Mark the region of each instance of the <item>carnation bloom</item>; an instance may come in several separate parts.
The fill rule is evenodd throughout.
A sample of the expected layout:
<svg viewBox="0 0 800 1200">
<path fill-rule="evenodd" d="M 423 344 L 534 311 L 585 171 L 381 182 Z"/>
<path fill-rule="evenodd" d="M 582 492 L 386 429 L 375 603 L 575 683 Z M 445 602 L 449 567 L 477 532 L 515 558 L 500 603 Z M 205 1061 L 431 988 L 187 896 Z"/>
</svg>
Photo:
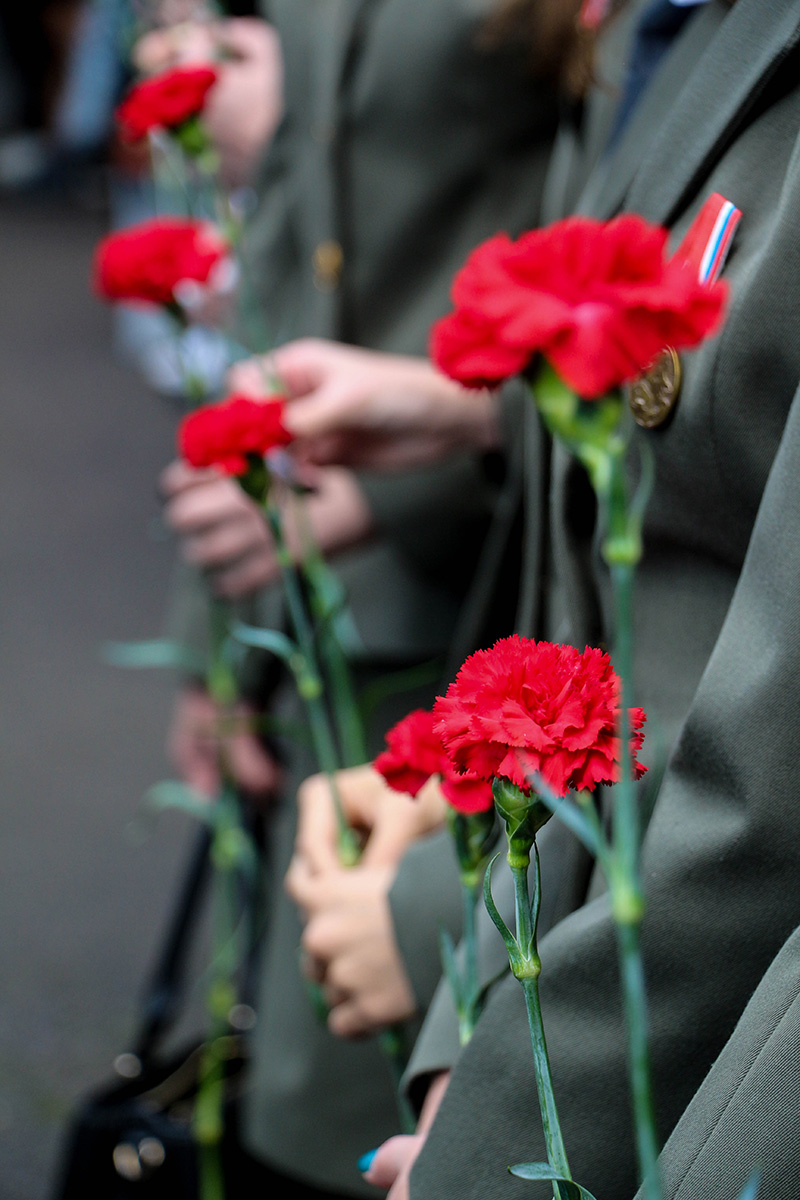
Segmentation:
<svg viewBox="0 0 800 1200">
<path fill-rule="evenodd" d="M 467 815 L 490 810 L 494 803 L 490 784 L 470 773 L 460 773 L 445 750 L 441 739 L 434 729 L 434 714 L 425 710 L 415 710 L 395 725 L 386 735 L 387 749 L 374 760 L 374 767 L 394 790 L 415 796 L 432 776 L 440 775 L 442 793 L 450 805 L 462 814 Z"/>
<path fill-rule="evenodd" d="M 476 652 L 467 659 L 444 697 L 438 698 L 434 707 L 435 729 L 458 767 L 486 780 L 502 776 L 529 792 L 533 773 L 538 772 L 553 791 L 564 797 L 570 789 L 591 789 L 599 784 L 616 782 L 620 775 L 620 757 L 617 729 L 621 685 L 607 653 L 588 647 L 582 652 L 573 647 L 513 636 L 499 641 L 490 649 Z M 644 711 L 630 709 L 631 745 L 635 776 L 640 778 L 645 769 L 635 759 L 643 738 Z"/>
<path fill-rule="evenodd" d="M 100 241 L 95 253 L 93 271 L 94 289 L 107 300 L 138 302 L 174 307 L 177 303 L 176 288 L 187 281 L 213 288 L 215 272 L 221 271 L 228 262 L 229 245 L 212 224 L 194 220 L 170 217 L 153 219 L 111 234 Z"/>
<path fill-rule="evenodd" d="M 176 128 L 199 114 L 203 109 L 208 91 L 216 82 L 219 73 L 215 68 L 208 66 L 177 68 L 142 82 L 133 87 L 115 113 L 123 141 L 134 142 L 146 136 L 150 130 L 158 128 Z"/>
<path fill-rule="evenodd" d="M 700 284 L 696 271 L 679 256 L 665 258 L 667 232 L 635 215 L 625 215 L 608 222 L 575 216 L 512 240 L 507 234 L 497 234 L 474 250 L 455 279 L 452 292 L 455 311 L 433 325 L 430 355 L 441 370 L 466 386 L 492 386 L 525 369 L 541 353 L 574 391 L 586 398 L 597 398 L 642 373 L 668 344 L 676 349 L 695 345 L 715 331 L 721 321 L 727 290 L 725 283 Z"/>
<path fill-rule="evenodd" d="M 181 456 L 195 468 L 216 467 L 224 473 L 236 476 L 245 475 L 249 468 L 251 456 L 262 457 L 271 450 L 288 444 L 292 438 L 283 425 L 284 400 L 280 396 L 261 401 L 241 395 L 231 395 L 219 403 L 201 407 L 183 419 L 178 432 L 178 445 Z"/>
</svg>

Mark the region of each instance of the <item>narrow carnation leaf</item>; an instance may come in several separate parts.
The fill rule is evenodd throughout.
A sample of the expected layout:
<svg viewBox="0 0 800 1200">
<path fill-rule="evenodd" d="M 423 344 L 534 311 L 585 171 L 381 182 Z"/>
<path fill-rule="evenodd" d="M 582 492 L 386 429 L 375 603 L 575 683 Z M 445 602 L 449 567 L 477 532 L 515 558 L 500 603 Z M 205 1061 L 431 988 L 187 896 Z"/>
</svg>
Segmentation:
<svg viewBox="0 0 800 1200">
<path fill-rule="evenodd" d="M 458 966 L 454 944 L 448 930 L 440 925 L 439 932 L 439 942 L 443 971 L 453 996 L 456 1009 L 460 1016 L 464 1003 L 462 981 Z"/>
<path fill-rule="evenodd" d="M 148 789 L 144 797 L 145 805 L 157 811 L 174 810 L 183 812 L 210 826 L 215 825 L 217 816 L 213 800 L 177 781 L 163 781 Z"/>
<path fill-rule="evenodd" d="M 536 772 L 529 777 L 529 782 L 544 805 L 552 811 L 579 839 L 590 852 L 602 862 L 607 851 L 600 835 L 580 808 L 568 798 L 560 796 L 550 788 L 540 773 Z"/>
<path fill-rule="evenodd" d="M 232 626 L 231 633 L 236 640 L 247 646 L 268 651 L 274 654 L 292 668 L 300 653 L 299 648 L 287 635 L 277 630 L 263 629 L 248 625 L 240 621 L 235 621 Z"/>
<path fill-rule="evenodd" d="M 489 915 L 502 937 L 506 946 L 511 961 L 518 959 L 520 953 L 518 944 L 502 917 L 493 900 L 491 889 L 491 881 L 494 864 L 500 856 L 500 851 L 490 861 L 485 874 L 483 887 L 484 901 Z"/>
<path fill-rule="evenodd" d="M 755 1168 L 738 1198 L 738 1200 L 756 1200 L 760 1189 L 761 1179 L 761 1173 L 760 1168 Z"/>
<path fill-rule="evenodd" d="M 597 1200 L 590 1192 L 574 1181 L 566 1179 L 557 1173 L 549 1163 L 527 1163 L 517 1164 L 508 1168 L 509 1173 L 521 1179 L 536 1181 L 548 1181 L 557 1183 L 561 1194 L 568 1200 Z"/>
<path fill-rule="evenodd" d="M 154 639 L 135 642 L 107 642 L 102 645 L 101 652 L 104 661 L 114 666 L 137 669 L 146 668 L 178 668 L 200 675 L 204 675 L 206 666 L 203 656 L 178 642 L 167 639 Z"/>
</svg>

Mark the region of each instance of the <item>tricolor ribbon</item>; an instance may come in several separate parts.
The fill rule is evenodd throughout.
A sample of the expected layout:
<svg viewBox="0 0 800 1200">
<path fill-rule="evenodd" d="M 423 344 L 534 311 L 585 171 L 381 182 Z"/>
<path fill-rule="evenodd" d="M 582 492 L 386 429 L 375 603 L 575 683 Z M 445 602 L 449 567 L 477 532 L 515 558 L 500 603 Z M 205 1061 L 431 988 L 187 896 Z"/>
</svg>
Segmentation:
<svg viewBox="0 0 800 1200">
<path fill-rule="evenodd" d="M 713 193 L 704 204 L 675 253 L 675 257 L 686 261 L 691 268 L 696 269 L 699 282 L 712 285 L 719 277 L 729 253 L 742 213 L 734 204 L 718 193 Z"/>
</svg>

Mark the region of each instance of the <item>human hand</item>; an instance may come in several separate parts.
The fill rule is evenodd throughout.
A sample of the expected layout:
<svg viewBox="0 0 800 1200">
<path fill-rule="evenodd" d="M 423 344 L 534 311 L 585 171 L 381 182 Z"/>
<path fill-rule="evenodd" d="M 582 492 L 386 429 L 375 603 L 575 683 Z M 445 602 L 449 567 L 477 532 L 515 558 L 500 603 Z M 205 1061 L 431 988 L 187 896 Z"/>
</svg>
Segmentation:
<svg viewBox="0 0 800 1200">
<path fill-rule="evenodd" d="M 328 1025 L 332 1033 L 347 1038 L 364 1036 L 409 1018 L 417 1011 L 415 998 L 395 939 L 388 896 L 396 871 L 396 866 L 336 866 L 323 873 L 313 873 L 305 861 L 297 861 L 287 877 L 287 890 L 307 917 L 301 943 L 306 956 L 304 968 L 309 978 L 321 984 L 329 1008 Z"/>
<path fill-rule="evenodd" d="M 218 80 L 208 96 L 203 116 L 205 126 L 220 156 L 222 176 L 229 187 L 246 182 L 276 128 L 282 112 L 282 66 L 278 36 L 270 25 L 257 18 L 241 17 L 210 23 L 187 23 L 149 33 L 138 42 L 134 52 L 134 60 L 139 70 L 150 74 L 180 65 L 217 60 Z"/>
<path fill-rule="evenodd" d="M 461 448 L 487 450 L 499 445 L 499 405 L 496 393 L 466 389 L 444 377 L 425 359 L 369 351 L 319 339 L 302 339 L 284 345 L 264 359 L 241 364 L 236 379 L 253 387 L 256 367 L 262 379 L 265 371 L 281 379 L 291 400 L 285 418 L 288 429 L 299 439 L 298 449 L 311 461 L 387 470 L 408 468 L 438 460 Z"/>
<path fill-rule="evenodd" d="M 367 1182 L 388 1191 L 387 1200 L 409 1200 L 409 1177 L 414 1164 L 423 1147 L 449 1083 L 450 1072 L 443 1072 L 434 1077 L 428 1090 L 415 1134 L 396 1136 L 389 1139 L 377 1149 L 364 1176 Z"/>
<path fill-rule="evenodd" d="M 377 867 L 396 866 L 408 848 L 416 841 L 442 827 L 446 819 L 447 806 L 435 781 L 429 782 L 415 798 L 393 791 L 370 764 L 337 772 L 336 782 L 344 816 L 348 824 L 365 838 L 360 864 Z M 315 876 L 339 868 L 337 826 L 328 779 L 323 775 L 316 775 L 304 781 L 298 792 L 298 826 L 294 854 L 287 878 L 290 882 L 296 869 Z"/>
<path fill-rule="evenodd" d="M 267 799 L 277 790 L 280 780 L 280 769 L 253 731 L 254 709 L 240 702 L 226 719 L 234 726 L 227 732 L 222 729 L 219 708 L 202 686 L 186 686 L 179 692 L 174 705 L 168 735 L 168 754 L 180 777 L 194 791 L 212 797 L 219 793 L 221 785 L 220 758 L 224 756 L 226 767 L 243 792 L 255 799 Z"/>
<path fill-rule="evenodd" d="M 164 470 L 159 483 L 166 500 L 163 519 L 180 540 L 183 559 L 207 571 L 214 593 L 228 599 L 240 599 L 278 580 L 280 570 L 274 544 L 261 511 L 235 481 L 212 470 L 196 470 L 177 460 Z M 305 499 L 308 525 L 317 545 L 324 554 L 333 554 L 364 539 L 371 531 L 371 516 L 367 502 L 350 472 L 339 468 L 325 468 L 312 472 L 316 490 Z M 296 549 L 300 540 L 294 522 L 297 507 L 290 505 L 285 514 L 287 542 Z"/>
</svg>

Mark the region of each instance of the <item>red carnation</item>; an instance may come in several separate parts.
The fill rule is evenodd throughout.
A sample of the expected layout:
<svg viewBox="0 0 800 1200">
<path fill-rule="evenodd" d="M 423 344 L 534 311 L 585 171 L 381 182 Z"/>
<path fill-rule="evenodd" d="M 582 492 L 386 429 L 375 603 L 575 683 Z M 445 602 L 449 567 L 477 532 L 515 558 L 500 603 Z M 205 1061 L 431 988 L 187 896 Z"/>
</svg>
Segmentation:
<svg viewBox="0 0 800 1200">
<path fill-rule="evenodd" d="M 468 658 L 446 693 L 434 706 L 435 727 L 457 766 L 487 780 L 499 775 L 530 791 L 530 776 L 536 771 L 562 797 L 571 789 L 591 789 L 601 783 L 616 783 L 620 773 L 617 725 L 621 684 L 606 653 L 587 647 L 582 653 L 573 647 L 513 636 L 497 642 L 490 650 L 479 651 Z M 631 746 L 636 778 L 646 770 L 635 759 L 643 739 L 644 712 L 639 708 L 630 709 Z"/>
<path fill-rule="evenodd" d="M 450 805 L 464 815 L 490 810 L 493 804 L 491 785 L 473 775 L 459 773 L 434 728 L 434 713 L 423 710 L 415 710 L 395 725 L 386 735 L 387 749 L 374 760 L 374 767 L 394 790 L 415 796 L 432 776 L 439 775 L 443 794 Z"/>
<path fill-rule="evenodd" d="M 174 69 L 135 85 L 115 113 L 122 138 L 125 142 L 135 142 L 146 136 L 150 130 L 157 128 L 173 129 L 183 124 L 200 113 L 204 107 L 207 94 L 218 78 L 218 70 L 209 66 Z"/>
<path fill-rule="evenodd" d="M 267 400 L 257 400 L 241 395 L 231 395 L 219 403 L 201 407 L 183 419 L 178 430 L 178 445 L 181 456 L 194 468 L 216 467 L 226 474 L 236 476 L 245 475 L 250 465 L 248 456 L 262 457 L 271 450 L 288 444 L 292 440 L 283 423 L 284 401 L 282 397 L 273 397 Z"/>
<path fill-rule="evenodd" d="M 141 302 L 172 307 L 177 303 L 175 291 L 182 282 L 189 281 L 213 287 L 214 270 L 228 262 L 229 246 L 216 229 L 208 223 L 180 218 L 157 218 L 111 234 L 99 243 L 94 257 L 93 278 L 95 290 L 108 300 Z"/>
<path fill-rule="evenodd" d="M 667 232 L 635 215 L 624 215 L 607 223 L 576 216 L 512 240 L 505 234 L 496 235 L 474 250 L 455 279 L 451 295 L 456 311 L 433 325 L 430 354 L 440 369 L 466 386 L 492 386 L 525 369 L 540 352 L 576 393 L 587 398 L 597 398 L 644 371 L 667 345 L 677 348 L 695 346 L 719 326 L 727 293 L 725 283 L 700 284 L 694 271 L 681 258 L 665 259 Z"/>
</svg>

